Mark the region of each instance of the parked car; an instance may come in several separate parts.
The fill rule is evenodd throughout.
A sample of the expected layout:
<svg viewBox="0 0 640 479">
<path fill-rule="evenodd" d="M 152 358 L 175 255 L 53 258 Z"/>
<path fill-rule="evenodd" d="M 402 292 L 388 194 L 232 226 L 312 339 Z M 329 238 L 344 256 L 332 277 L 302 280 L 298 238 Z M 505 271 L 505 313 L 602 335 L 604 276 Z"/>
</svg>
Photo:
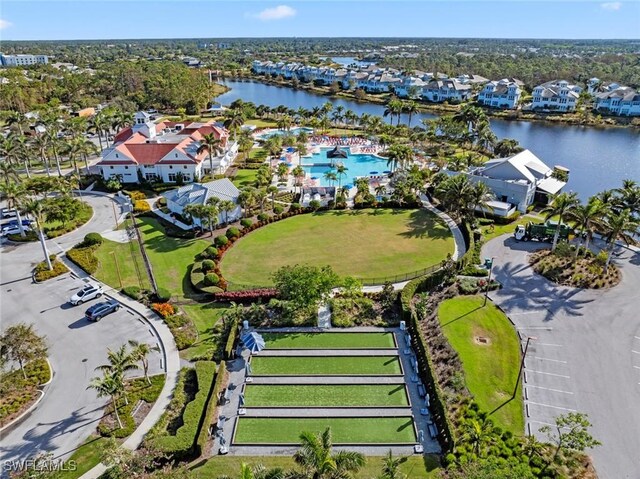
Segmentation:
<svg viewBox="0 0 640 479">
<path fill-rule="evenodd" d="M 109 300 L 109 301 L 98 303 L 90 307 L 85 313 L 85 317 L 90 321 L 98 321 L 105 316 L 118 310 L 120 307 L 119 303 L 115 300 Z"/>
<path fill-rule="evenodd" d="M 9 227 L 17 227 L 18 223 L 17 219 L 8 222 L 2 225 L 2 228 Z M 22 219 L 21 222 L 23 226 L 30 226 L 32 222 L 32 221 L 28 219 Z"/>
<path fill-rule="evenodd" d="M 17 211 L 14 209 L 6 208 L 6 207 L 2 209 L 2 218 L 13 218 L 17 217 Z"/>
<path fill-rule="evenodd" d="M 102 296 L 103 290 L 101 285 L 87 284 L 72 296 L 69 301 L 73 305 L 77 305 L 95 298 Z"/>
<path fill-rule="evenodd" d="M 18 225 L 14 225 L 16 226 L 6 226 L 2 228 L 1 232 L 1 236 L 6 236 L 16 234 L 20 234 L 20 229 Z M 31 230 L 28 226 L 24 226 L 23 228 L 25 232 L 27 232 Z"/>
</svg>

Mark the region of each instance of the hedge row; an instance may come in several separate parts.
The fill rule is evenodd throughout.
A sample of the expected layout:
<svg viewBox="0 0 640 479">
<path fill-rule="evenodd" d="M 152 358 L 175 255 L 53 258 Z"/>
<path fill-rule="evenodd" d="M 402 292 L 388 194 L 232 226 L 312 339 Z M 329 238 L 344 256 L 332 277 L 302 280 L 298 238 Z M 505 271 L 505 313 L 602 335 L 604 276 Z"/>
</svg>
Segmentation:
<svg viewBox="0 0 640 479">
<path fill-rule="evenodd" d="M 213 386 L 200 430 L 197 440 L 197 447 L 200 451 L 204 451 L 206 448 L 209 436 L 210 427 L 217 419 L 215 412 L 217 411 L 218 404 L 218 400 L 220 393 L 226 382 L 226 363 L 222 361 L 218 368 Z"/>
<path fill-rule="evenodd" d="M 235 346 L 235 344 L 238 334 L 239 325 L 237 321 L 234 321 L 230 327 L 229 333 L 225 347 L 224 353 L 224 357 L 226 360 L 233 359 L 233 353 Z"/>
<path fill-rule="evenodd" d="M 67 251 L 66 255 L 68 259 L 89 274 L 93 275 L 97 271 L 99 264 L 98 259 L 94 254 L 94 253 L 98 246 L 95 245 L 86 247 L 81 247 L 79 245 Z"/>
<path fill-rule="evenodd" d="M 198 391 L 193 400 L 186 405 L 182 415 L 183 423 L 174 436 L 162 436 L 152 439 L 152 443 L 159 451 L 168 455 L 174 460 L 185 460 L 200 456 L 202 451 L 199 441 L 201 430 L 203 426 L 207 407 L 211 399 L 216 371 L 216 363 L 211 361 L 200 361 L 195 364 L 198 386 Z"/>
</svg>

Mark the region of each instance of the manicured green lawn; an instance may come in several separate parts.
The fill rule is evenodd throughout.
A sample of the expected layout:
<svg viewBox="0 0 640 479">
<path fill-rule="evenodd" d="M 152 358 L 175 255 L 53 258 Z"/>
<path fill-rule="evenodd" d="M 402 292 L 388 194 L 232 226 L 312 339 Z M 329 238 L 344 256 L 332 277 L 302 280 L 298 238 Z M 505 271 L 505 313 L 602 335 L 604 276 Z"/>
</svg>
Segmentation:
<svg viewBox="0 0 640 479">
<path fill-rule="evenodd" d="M 513 234 L 517 225 L 520 224 L 524 225 L 529 222 L 532 221 L 536 223 L 545 221 L 541 217 L 531 214 L 527 214 L 508 224 L 504 225 L 498 225 L 498 224 L 486 226 L 482 226 L 481 230 L 485 241 L 489 241 L 489 240 L 504 234 Z"/>
<path fill-rule="evenodd" d="M 254 356 L 251 361 L 252 374 L 256 376 L 271 375 L 297 376 L 302 375 L 397 375 L 401 374 L 400 364 L 397 356 L 351 357 L 330 357 L 326 356 L 318 357 L 268 357 Z"/>
<path fill-rule="evenodd" d="M 95 466 L 100 463 L 104 449 L 108 444 L 108 438 L 92 435 L 77 448 L 66 462 L 68 468 L 70 462 L 74 461 L 76 465 L 76 470 L 72 471 L 60 471 L 51 475 L 51 479 L 73 479 L 78 478 Z"/>
<path fill-rule="evenodd" d="M 265 120 L 257 118 L 253 118 L 255 119 L 250 119 L 245 122 L 245 124 L 250 125 L 254 125 L 259 128 L 277 128 L 277 125 L 276 121 L 272 120 Z"/>
<path fill-rule="evenodd" d="M 281 333 L 263 333 L 262 335 L 266 342 L 269 349 L 364 349 L 387 348 L 395 348 L 394 335 L 390 332 L 382 333 L 289 333 L 285 334 Z"/>
<path fill-rule="evenodd" d="M 221 268 L 226 279 L 235 285 L 272 285 L 271 274 L 281 266 L 298 264 L 329 265 L 341 276 L 349 275 L 384 283 L 383 278 L 409 273 L 438 263 L 454 250 L 452 235 L 448 227 L 434 215 L 425 210 L 402 210 L 380 209 L 376 210 L 334 211 L 301 215 L 277 222 L 259 229 L 240 239 L 223 257 Z"/>
<path fill-rule="evenodd" d="M 239 169 L 233 181 L 234 185 L 240 189 L 249 186 L 255 186 L 255 181 L 257 177 L 257 169 Z"/>
<path fill-rule="evenodd" d="M 268 469 L 273 468 L 280 468 L 290 470 L 297 467 L 291 456 L 217 456 L 208 460 L 203 464 L 192 469 L 190 476 L 194 479 L 208 479 L 222 476 L 237 477 L 243 463 L 252 466 L 262 465 Z M 437 456 L 426 456 L 414 455 L 407 457 L 407 461 L 400 465 L 400 471 L 409 479 L 436 479 L 440 470 Z M 379 476 L 381 472 L 383 457 L 367 456 L 365 466 L 355 475 L 356 479 L 368 479 Z"/>
<path fill-rule="evenodd" d="M 406 443 L 414 443 L 416 439 L 412 417 L 354 418 L 258 418 L 240 417 L 234 439 L 234 444 L 298 444 L 300 433 L 304 431 L 319 433 L 331 426 L 333 444 L 379 443 L 397 444 Z"/>
<path fill-rule="evenodd" d="M 467 386 L 482 410 L 489 412 L 496 410 L 491 416 L 495 423 L 504 429 L 511 431 L 515 434 L 522 435 L 524 431 L 523 406 L 521 387 L 519 387 L 514 399 L 511 399 L 520 365 L 520 347 L 516 331 L 503 313 L 489 301 L 486 306 L 482 307 L 483 299 L 480 295 L 454 298 L 444 301 L 439 307 L 438 316 L 444 335 L 459 355 L 463 364 L 465 379 Z M 488 343 L 484 344 L 477 341 L 479 337 L 488 339 Z"/>
<path fill-rule="evenodd" d="M 198 332 L 198 340 L 194 345 L 180 352 L 182 358 L 189 360 L 195 357 L 201 357 L 207 354 L 213 354 L 218 336 L 213 326 L 219 321 L 221 316 L 227 309 L 227 305 L 218 303 L 195 303 L 191 304 L 182 304 L 179 306 L 187 315 L 190 318 Z"/>
<path fill-rule="evenodd" d="M 137 220 L 144 243 L 145 249 L 151 263 L 158 286 L 167 289 L 175 296 L 185 296 L 192 292 L 189 275 L 188 268 L 194 261 L 194 257 L 211 244 L 207 241 L 196 239 L 189 240 L 170 237 L 165 234 L 164 230 L 157 220 L 147 217 L 142 217 Z"/>
<path fill-rule="evenodd" d="M 120 284 L 119 277 L 122 279 L 122 287 L 133 286 L 137 286 L 146 289 L 150 289 L 150 283 L 139 246 L 136 240 L 125 243 L 116 242 L 105 239 L 102 244 L 98 247 L 94 253 L 100 263 L 95 275 L 97 279 L 115 288 L 120 288 Z M 120 275 L 118 276 L 118 267 Z"/>
<path fill-rule="evenodd" d="M 247 407 L 284 406 L 331 407 L 336 406 L 344 407 L 387 406 L 408 406 L 408 401 L 404 385 L 398 385 L 248 385 L 245 390 L 245 399 Z"/>
</svg>

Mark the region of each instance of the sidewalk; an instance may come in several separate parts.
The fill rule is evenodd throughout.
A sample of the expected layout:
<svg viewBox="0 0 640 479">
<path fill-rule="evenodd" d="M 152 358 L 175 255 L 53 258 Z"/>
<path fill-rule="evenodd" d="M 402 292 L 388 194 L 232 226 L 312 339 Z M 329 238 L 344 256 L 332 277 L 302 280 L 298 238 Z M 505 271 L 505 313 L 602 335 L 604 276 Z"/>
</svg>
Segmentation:
<svg viewBox="0 0 640 479">
<path fill-rule="evenodd" d="M 172 397 L 177 381 L 180 368 L 180 357 L 173 337 L 169 329 L 162 319 L 151 310 L 140 303 L 122 294 L 118 291 L 104 284 L 105 296 L 116 299 L 121 305 L 141 317 L 144 322 L 148 324 L 153 331 L 161 346 L 163 355 L 163 368 L 166 374 L 164 386 L 152 408 L 137 428 L 121 446 L 131 450 L 137 449 L 143 441 L 144 437 L 155 424 L 167 408 Z M 96 279 L 89 275 L 63 256 L 62 261 L 74 275 L 80 278 L 91 278 L 93 282 L 100 283 Z M 98 479 L 107 469 L 105 465 L 101 463 L 96 466 L 81 476 L 81 479 Z"/>
</svg>

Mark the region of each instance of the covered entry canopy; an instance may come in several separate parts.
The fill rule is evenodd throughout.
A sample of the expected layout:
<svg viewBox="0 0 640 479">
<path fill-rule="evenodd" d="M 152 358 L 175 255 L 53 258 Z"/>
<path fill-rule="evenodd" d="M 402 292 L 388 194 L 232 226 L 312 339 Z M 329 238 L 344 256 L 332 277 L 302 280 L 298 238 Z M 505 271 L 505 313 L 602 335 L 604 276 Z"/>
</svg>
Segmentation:
<svg viewBox="0 0 640 479">
<path fill-rule="evenodd" d="M 265 342 L 262 336 L 255 332 L 247 332 L 241 335 L 241 340 L 245 347 L 251 351 L 252 353 L 262 351 L 265 347 Z"/>
</svg>

